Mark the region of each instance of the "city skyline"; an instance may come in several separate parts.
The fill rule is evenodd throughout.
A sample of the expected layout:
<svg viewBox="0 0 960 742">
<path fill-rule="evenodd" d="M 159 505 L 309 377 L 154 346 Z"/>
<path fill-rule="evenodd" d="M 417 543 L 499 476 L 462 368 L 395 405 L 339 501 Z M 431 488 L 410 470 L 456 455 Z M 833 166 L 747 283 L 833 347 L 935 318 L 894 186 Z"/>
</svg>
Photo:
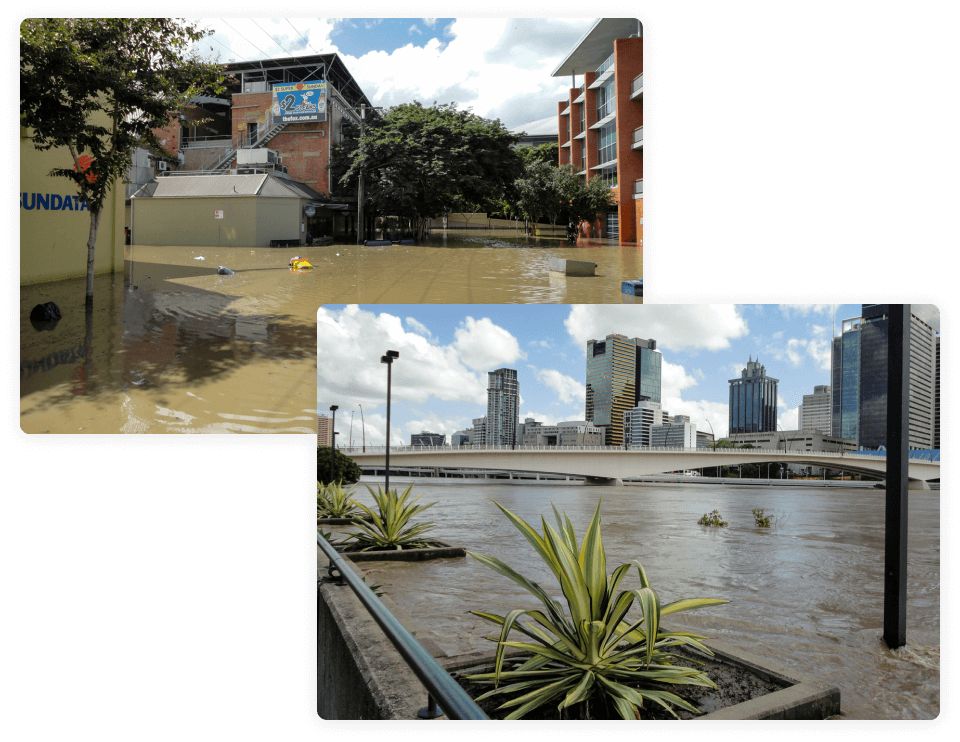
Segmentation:
<svg viewBox="0 0 960 742">
<path fill-rule="evenodd" d="M 349 445 L 353 409 L 353 443 L 384 444 L 386 375 L 378 359 L 387 348 L 401 352 L 393 368 L 391 437 L 394 445 L 408 444 L 410 434 L 426 430 L 450 435 L 486 413 L 487 373 L 501 367 L 517 369 L 520 388 L 519 422 L 530 416 L 546 424 L 584 419 L 586 342 L 612 333 L 655 339 L 663 356 L 662 405 L 671 415 L 688 414 L 698 430 L 727 435 L 729 379 L 737 377 L 750 359 L 759 360 L 779 382 L 777 422 L 784 430 L 797 429 L 797 411 L 804 395 L 830 382 L 830 347 L 834 318 L 838 333 L 843 319 L 860 315 L 861 304 L 809 305 L 529 305 L 424 305 L 324 306 L 318 313 L 318 413 L 338 403 L 338 445 Z"/>
<path fill-rule="evenodd" d="M 460 109 L 469 108 L 484 118 L 500 119 L 507 129 L 556 116 L 556 101 L 568 95 L 569 77 L 554 78 L 550 75 L 563 56 L 593 24 L 594 18 L 200 18 L 200 25 L 215 32 L 196 46 L 205 58 L 219 57 L 220 62 L 283 58 L 337 52 L 374 106 L 391 106 L 416 100 L 426 105 L 455 102 Z M 505 94 L 504 80 L 511 81 Z"/>
</svg>

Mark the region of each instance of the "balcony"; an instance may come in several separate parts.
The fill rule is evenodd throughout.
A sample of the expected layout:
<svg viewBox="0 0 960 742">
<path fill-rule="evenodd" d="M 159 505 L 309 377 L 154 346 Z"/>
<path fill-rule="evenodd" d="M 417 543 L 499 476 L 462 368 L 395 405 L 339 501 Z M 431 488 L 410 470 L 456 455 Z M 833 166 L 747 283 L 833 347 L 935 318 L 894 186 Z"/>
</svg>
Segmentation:
<svg viewBox="0 0 960 742">
<path fill-rule="evenodd" d="M 634 130 L 633 135 L 633 139 L 631 147 L 634 150 L 641 150 L 643 147 L 643 127 L 641 126 Z"/>
<path fill-rule="evenodd" d="M 639 75 L 632 81 L 630 100 L 638 100 L 642 99 L 643 89 L 643 72 Z"/>
<path fill-rule="evenodd" d="M 634 184 L 634 199 L 643 199 L 643 179 L 637 179 Z"/>
</svg>

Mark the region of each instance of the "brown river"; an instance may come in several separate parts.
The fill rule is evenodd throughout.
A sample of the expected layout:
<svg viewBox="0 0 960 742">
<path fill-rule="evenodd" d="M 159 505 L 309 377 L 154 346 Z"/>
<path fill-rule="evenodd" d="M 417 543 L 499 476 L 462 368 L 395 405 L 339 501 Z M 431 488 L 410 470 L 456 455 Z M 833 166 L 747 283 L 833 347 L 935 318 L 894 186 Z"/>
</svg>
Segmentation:
<svg viewBox="0 0 960 742">
<path fill-rule="evenodd" d="M 606 487 L 558 484 L 440 483 L 423 479 L 413 486 L 424 502 L 437 502 L 417 519 L 438 524 L 431 536 L 501 559 L 563 600 L 555 579 L 517 529 L 493 506 L 494 499 L 540 530 L 541 513 L 554 525 L 551 503 L 569 515 L 580 539 L 598 501 L 602 496 L 602 532 L 609 572 L 621 563 L 639 559 L 662 602 L 691 597 L 725 598 L 731 603 L 670 617 L 669 628 L 686 629 L 729 643 L 837 685 L 841 691 L 841 719 L 933 719 L 940 713 L 940 591 L 939 490 L 910 492 L 909 510 L 907 646 L 891 652 L 882 645 L 884 534 L 884 491 L 854 488 L 835 489 L 676 484 Z M 472 609 L 503 614 L 515 608 L 540 607 L 535 599 L 509 580 L 469 557 L 428 562 L 366 562 L 361 565 L 378 584 L 450 655 L 491 648 L 492 625 L 467 613 Z M 769 530 L 754 528 L 751 510 L 759 507 L 781 518 L 780 525 Z M 696 525 L 700 516 L 717 508 L 730 526 L 720 529 Z M 372 499 L 361 484 L 357 499 L 372 506 Z M 621 587 L 637 587 L 635 570 Z M 403 488 L 412 480 L 390 480 Z"/>
<path fill-rule="evenodd" d="M 621 302 L 620 280 L 642 275 L 642 252 L 638 248 L 596 242 L 568 248 L 560 240 L 471 237 L 465 240 L 436 238 L 429 246 L 364 247 L 353 245 L 289 248 L 128 247 L 123 274 L 96 277 L 94 310 L 89 316 L 84 313 L 85 281 L 80 279 L 26 286 L 20 290 L 20 426 L 27 433 L 156 433 L 189 432 L 316 433 L 316 311 L 323 303 L 400 303 Z M 546 270 L 550 255 L 598 262 L 597 278 L 568 278 Z M 35 329 L 28 318 L 32 306 L 50 301 L 59 305 L 64 318 L 52 329 Z M 287 263 L 296 255 L 309 259 L 313 270 L 291 271 Z M 235 271 L 234 275 L 217 275 L 220 265 Z"/>
</svg>

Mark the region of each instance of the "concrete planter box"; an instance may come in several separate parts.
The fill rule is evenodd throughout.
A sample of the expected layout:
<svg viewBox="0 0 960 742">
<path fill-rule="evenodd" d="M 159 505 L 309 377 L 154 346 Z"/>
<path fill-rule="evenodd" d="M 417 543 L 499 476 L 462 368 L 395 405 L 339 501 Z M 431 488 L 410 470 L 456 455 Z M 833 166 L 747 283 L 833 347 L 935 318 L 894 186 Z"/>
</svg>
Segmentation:
<svg viewBox="0 0 960 742">
<path fill-rule="evenodd" d="M 788 669 L 774 661 L 744 652 L 721 642 L 708 641 L 707 645 L 715 652 L 714 658 L 706 658 L 694 653 L 689 654 L 699 660 L 708 659 L 705 668 L 721 689 L 717 691 L 686 686 L 675 686 L 681 696 L 696 692 L 704 697 L 693 702 L 706 712 L 692 720 L 747 720 L 760 719 L 805 720 L 821 719 L 840 714 L 840 692 L 838 688 Z M 439 660 L 440 664 L 455 677 L 493 671 L 496 653 L 478 653 Z M 736 676 L 741 696 L 746 694 L 753 697 L 723 707 L 724 678 Z M 516 657 L 521 653 L 507 649 L 505 656 Z M 676 654 L 686 654 L 678 650 Z"/>
<path fill-rule="evenodd" d="M 356 552 L 343 551 L 339 542 L 334 544 L 338 552 L 353 562 L 374 561 L 425 561 L 434 559 L 464 557 L 466 556 L 466 550 L 462 547 L 455 547 L 438 540 L 431 540 L 434 546 L 425 548 Z"/>
<path fill-rule="evenodd" d="M 317 519 L 317 525 L 349 525 L 359 521 L 372 522 L 372 517 L 364 515 L 365 516 L 355 516 L 340 518 L 321 518 Z"/>
<path fill-rule="evenodd" d="M 582 261 L 550 257 L 549 262 L 549 270 L 562 273 L 568 276 L 579 276 L 583 277 L 594 276 L 597 263 L 589 261 Z"/>
</svg>

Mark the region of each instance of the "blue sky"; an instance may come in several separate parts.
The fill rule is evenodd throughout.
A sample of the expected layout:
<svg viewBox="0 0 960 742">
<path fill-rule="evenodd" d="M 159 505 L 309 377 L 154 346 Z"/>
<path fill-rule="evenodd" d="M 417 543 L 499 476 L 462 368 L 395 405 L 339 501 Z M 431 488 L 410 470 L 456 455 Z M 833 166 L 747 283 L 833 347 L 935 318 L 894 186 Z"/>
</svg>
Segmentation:
<svg viewBox="0 0 960 742">
<path fill-rule="evenodd" d="M 663 356 L 662 405 L 672 414 L 688 414 L 700 429 L 726 435 L 729 380 L 737 376 L 750 358 L 759 359 L 769 375 L 778 379 L 778 422 L 786 431 L 797 427 L 797 407 L 816 384 L 830 384 L 830 343 L 834 324 L 859 315 L 861 305 L 644 305 L 327 305 L 318 312 L 318 411 L 327 413 L 331 404 L 338 404 L 337 426 L 341 445 L 348 445 L 352 409 L 354 444 L 361 442 L 360 405 L 367 443 L 384 442 L 386 369 L 378 360 L 387 349 L 401 352 L 393 367 L 392 443 L 409 443 L 410 434 L 424 430 L 449 435 L 485 414 L 486 372 L 505 366 L 517 369 L 521 397 L 520 418 L 530 416 L 547 423 L 584 418 L 586 340 L 612 333 L 656 339 Z"/>
<path fill-rule="evenodd" d="M 197 46 L 205 57 L 219 56 L 221 63 L 337 52 L 374 106 L 390 106 L 417 100 L 425 104 L 454 102 L 486 118 L 499 119 L 508 129 L 557 115 L 557 103 L 568 95 L 569 77 L 553 78 L 551 72 L 594 22 L 595 18 L 203 18 L 200 25 L 215 32 Z"/>
</svg>

